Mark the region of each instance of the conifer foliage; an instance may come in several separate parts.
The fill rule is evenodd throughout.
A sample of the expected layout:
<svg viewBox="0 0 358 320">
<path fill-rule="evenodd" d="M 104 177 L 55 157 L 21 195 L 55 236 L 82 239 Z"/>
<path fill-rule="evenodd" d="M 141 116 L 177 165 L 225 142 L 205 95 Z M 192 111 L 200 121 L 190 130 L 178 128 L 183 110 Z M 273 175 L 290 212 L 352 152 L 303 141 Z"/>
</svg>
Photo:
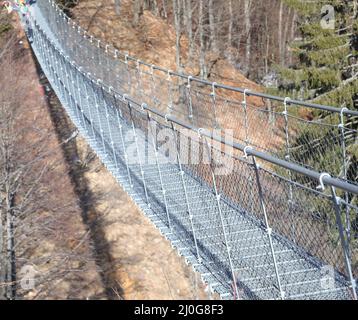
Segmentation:
<svg viewBox="0 0 358 320">
<path fill-rule="evenodd" d="M 291 49 L 296 55 L 295 63 L 289 69 L 279 68 L 281 77 L 280 89 L 299 99 L 312 100 L 317 103 L 352 109 L 358 109 L 358 19 L 357 9 L 358 5 L 356 0 L 305 1 L 301 0 L 284 0 L 286 4 L 294 8 L 300 14 L 300 24 L 299 29 L 301 36 L 291 45 Z"/>
</svg>

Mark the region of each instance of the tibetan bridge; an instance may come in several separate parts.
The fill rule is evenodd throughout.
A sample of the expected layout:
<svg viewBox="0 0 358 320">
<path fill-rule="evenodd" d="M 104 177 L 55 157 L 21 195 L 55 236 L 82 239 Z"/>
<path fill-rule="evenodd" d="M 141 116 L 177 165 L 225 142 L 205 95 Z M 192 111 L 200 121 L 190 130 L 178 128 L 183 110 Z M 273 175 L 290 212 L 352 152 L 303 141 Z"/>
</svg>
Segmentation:
<svg viewBox="0 0 358 320">
<path fill-rule="evenodd" d="M 91 35 L 62 11 L 54 1 L 39 0 L 30 6 L 30 17 L 22 17 L 22 22 L 37 58 L 52 87 L 75 126 L 107 168 L 145 214 L 193 269 L 200 274 L 204 282 L 223 299 L 357 299 L 356 279 L 358 275 L 358 185 L 351 177 L 352 160 L 346 147 L 357 141 L 357 131 L 352 124 L 358 118 L 358 111 L 308 103 L 215 83 L 146 63 L 116 49 Z M 310 121 L 306 115 L 314 112 L 325 115 Z"/>
</svg>

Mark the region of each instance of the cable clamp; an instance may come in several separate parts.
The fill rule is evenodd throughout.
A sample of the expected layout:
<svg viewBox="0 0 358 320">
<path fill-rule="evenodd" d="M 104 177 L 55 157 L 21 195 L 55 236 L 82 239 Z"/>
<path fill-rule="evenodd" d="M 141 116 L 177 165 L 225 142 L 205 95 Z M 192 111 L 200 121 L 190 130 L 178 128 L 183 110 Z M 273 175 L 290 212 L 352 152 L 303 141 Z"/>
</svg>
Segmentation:
<svg viewBox="0 0 358 320">
<path fill-rule="evenodd" d="M 319 178 L 319 181 L 320 185 L 316 188 L 323 191 L 325 190 L 325 188 L 324 181 L 323 181 L 325 177 L 327 178 L 331 178 L 331 175 L 327 173 L 322 173 Z"/>
<path fill-rule="evenodd" d="M 250 91 L 249 89 L 244 89 L 244 96 L 247 97 L 245 96 L 249 95 Z"/>
<path fill-rule="evenodd" d="M 244 89 L 244 93 L 243 91 L 244 96 L 244 100 L 242 102 L 243 107 L 245 107 L 246 109 L 247 103 L 247 96 L 250 91 L 249 89 Z"/>
<path fill-rule="evenodd" d="M 336 202 L 339 206 L 341 204 L 342 200 L 342 198 L 338 196 L 336 196 Z"/>
<path fill-rule="evenodd" d="M 187 77 L 189 78 L 187 79 L 188 83 L 187 88 L 190 89 L 191 87 L 191 81 L 193 78 L 191 75 Z"/>
<path fill-rule="evenodd" d="M 214 82 L 212 84 L 212 89 L 211 96 L 214 97 L 215 97 L 216 93 L 215 87 L 216 89 L 217 84 L 218 83 Z"/>
<path fill-rule="evenodd" d="M 247 159 L 248 157 L 248 151 L 251 150 L 251 152 L 254 148 L 251 146 L 246 146 L 243 151 L 244 153 L 244 158 Z"/>
<path fill-rule="evenodd" d="M 167 73 L 167 80 L 170 81 L 171 80 L 171 76 L 173 71 L 172 70 L 168 70 Z"/>
<path fill-rule="evenodd" d="M 349 109 L 345 107 L 343 107 L 340 112 L 340 118 L 341 122 L 339 126 L 339 128 L 344 128 L 344 113 L 349 111 Z"/>
</svg>

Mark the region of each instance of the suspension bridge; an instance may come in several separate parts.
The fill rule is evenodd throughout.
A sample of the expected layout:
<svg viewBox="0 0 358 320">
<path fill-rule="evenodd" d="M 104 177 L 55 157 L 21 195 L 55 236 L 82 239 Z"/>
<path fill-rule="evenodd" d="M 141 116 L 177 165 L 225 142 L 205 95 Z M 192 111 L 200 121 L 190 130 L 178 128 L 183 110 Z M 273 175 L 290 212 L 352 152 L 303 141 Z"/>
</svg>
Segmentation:
<svg viewBox="0 0 358 320">
<path fill-rule="evenodd" d="M 357 132 L 348 124 L 358 115 L 357 111 L 313 104 L 218 84 L 149 64 L 116 49 L 91 35 L 62 11 L 53 1 L 39 0 L 30 7 L 30 17 L 22 20 L 34 52 L 43 70 L 66 111 L 80 132 L 108 169 L 135 202 L 178 252 L 201 275 L 204 282 L 223 299 L 357 299 L 356 279 L 358 272 L 356 217 L 358 213 L 357 201 L 358 187 L 354 180 L 350 182 L 346 144 L 357 139 Z M 324 120 L 308 120 L 297 111 L 301 109 L 326 113 Z M 310 131 L 310 135 L 302 135 L 304 141 L 297 143 L 297 135 Z M 230 137 L 225 136 L 227 131 L 233 132 Z"/>
</svg>

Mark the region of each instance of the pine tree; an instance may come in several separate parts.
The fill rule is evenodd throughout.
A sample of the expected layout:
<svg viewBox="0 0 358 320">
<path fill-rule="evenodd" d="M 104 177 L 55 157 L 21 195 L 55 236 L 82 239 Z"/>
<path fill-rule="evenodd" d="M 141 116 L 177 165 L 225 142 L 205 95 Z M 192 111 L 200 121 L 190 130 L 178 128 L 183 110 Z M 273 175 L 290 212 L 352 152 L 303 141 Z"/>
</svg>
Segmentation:
<svg viewBox="0 0 358 320">
<path fill-rule="evenodd" d="M 279 75 L 279 88 L 275 93 L 297 99 L 340 108 L 346 107 L 351 110 L 358 110 L 358 0 L 327 0 L 323 1 L 287 0 L 282 0 L 289 6 L 295 9 L 299 17 L 299 27 L 300 37 L 295 40 L 290 49 L 295 53 L 295 60 L 289 68 L 277 67 Z M 323 126 L 305 125 L 299 128 L 295 128 L 297 133 L 291 146 L 292 150 L 299 150 L 291 152 L 291 159 L 299 159 L 307 165 L 321 171 L 325 171 L 345 179 L 356 182 L 358 178 L 358 117 L 347 117 L 345 136 L 345 143 L 347 148 L 346 163 L 342 160 L 342 143 L 337 126 L 325 129 Z M 356 211 L 346 209 L 346 228 L 350 220 L 352 234 L 348 240 L 354 244 L 353 263 L 356 269 L 358 265 L 357 249 L 358 245 L 358 217 Z M 337 124 L 339 123 L 339 115 L 333 115 L 316 109 L 311 115 L 315 121 Z M 358 205 L 358 196 L 339 194 L 352 204 Z M 321 201 L 312 203 L 313 210 L 320 208 L 322 213 L 328 211 L 323 207 Z M 334 8 L 330 13 L 329 8 Z M 333 11 L 334 17 L 330 16 Z M 334 26 L 329 24 L 334 22 Z"/>
<path fill-rule="evenodd" d="M 330 105 L 338 107 L 346 107 L 350 109 L 358 109 L 358 33 L 357 0 L 330 0 L 326 1 L 282 0 L 297 11 L 301 18 L 299 30 L 302 37 L 291 45 L 291 50 L 296 54 L 296 63 L 290 68 L 279 68 L 279 73 L 281 77 L 280 90 L 295 98 L 312 101 L 316 103 Z M 329 10 L 328 5 L 332 6 L 334 12 L 324 11 Z M 329 14 L 334 13 L 334 17 Z"/>
<path fill-rule="evenodd" d="M 280 79 L 278 93 L 293 98 L 341 108 L 345 107 L 351 110 L 358 110 L 358 0 L 350 0 L 309 1 L 301 0 L 282 0 L 289 6 L 295 9 L 300 17 L 299 24 L 299 29 L 301 36 L 290 46 L 296 56 L 294 64 L 289 68 L 277 67 Z M 358 117 L 350 117 L 345 124 L 349 129 L 346 133 L 345 141 L 349 158 L 348 171 L 343 167 L 340 142 L 337 131 L 320 128 L 316 126 L 307 126 L 302 130 L 296 128 L 298 133 L 293 144 L 299 150 L 306 150 L 305 155 L 299 153 L 298 158 L 307 157 L 304 161 L 315 169 L 322 170 L 328 170 L 337 176 L 354 181 L 358 179 L 358 138 L 356 133 L 358 129 Z M 339 124 L 338 113 L 335 117 L 319 110 L 313 110 L 311 116 L 323 122 Z M 318 137 L 327 143 L 320 143 L 319 150 L 312 148 L 312 141 L 318 141 Z"/>
</svg>

